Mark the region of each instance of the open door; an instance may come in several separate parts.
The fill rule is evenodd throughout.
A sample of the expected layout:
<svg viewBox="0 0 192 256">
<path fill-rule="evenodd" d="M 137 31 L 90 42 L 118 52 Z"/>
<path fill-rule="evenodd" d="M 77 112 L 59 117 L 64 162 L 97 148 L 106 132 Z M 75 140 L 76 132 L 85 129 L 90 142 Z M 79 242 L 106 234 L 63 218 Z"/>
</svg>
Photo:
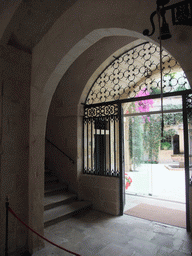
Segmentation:
<svg viewBox="0 0 192 256">
<path fill-rule="evenodd" d="M 120 114 L 119 131 L 119 135 L 120 143 L 119 141 L 120 149 L 120 175 L 121 173 L 120 178 L 120 215 L 123 215 L 125 203 L 126 202 L 125 193 L 125 173 L 124 150 L 124 126 L 123 113 L 123 109 L 121 105 L 120 110 Z"/>
<path fill-rule="evenodd" d="M 184 140 L 185 160 L 185 171 L 186 191 L 186 215 L 187 231 L 189 232 L 191 231 L 190 222 L 190 216 L 189 197 L 189 187 L 192 183 L 191 177 L 192 177 L 192 130 L 192 94 L 184 94 L 183 97 L 183 113 L 184 133 Z"/>
</svg>

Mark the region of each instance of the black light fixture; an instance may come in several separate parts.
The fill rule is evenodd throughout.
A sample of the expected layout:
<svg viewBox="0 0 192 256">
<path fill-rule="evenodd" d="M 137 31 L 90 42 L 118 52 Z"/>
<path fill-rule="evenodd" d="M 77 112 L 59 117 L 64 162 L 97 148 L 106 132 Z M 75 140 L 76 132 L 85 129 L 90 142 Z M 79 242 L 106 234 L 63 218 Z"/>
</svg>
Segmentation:
<svg viewBox="0 0 192 256">
<path fill-rule="evenodd" d="M 165 16 L 165 12 L 163 8 L 160 12 L 160 14 L 162 18 L 162 25 L 160 27 L 160 32 L 161 40 L 165 40 L 171 38 L 172 36 L 170 32 L 168 23 L 166 21 Z"/>
<path fill-rule="evenodd" d="M 171 38 L 171 34 L 169 30 L 169 26 L 167 22 L 166 21 L 165 15 L 167 11 L 171 10 L 172 20 L 173 25 L 187 25 L 192 26 L 192 2 L 191 0 L 187 0 L 173 4 L 168 6 L 164 6 L 166 5 L 171 1 L 169 0 L 158 0 L 156 1 L 157 5 L 157 10 L 153 12 L 150 16 L 150 19 L 152 27 L 152 31 L 151 34 L 147 28 L 143 32 L 144 35 L 148 36 L 152 36 L 155 32 L 155 25 L 153 20 L 155 15 L 159 13 L 162 19 L 162 23 L 160 28 L 161 36 L 161 40 L 165 40 Z"/>
</svg>

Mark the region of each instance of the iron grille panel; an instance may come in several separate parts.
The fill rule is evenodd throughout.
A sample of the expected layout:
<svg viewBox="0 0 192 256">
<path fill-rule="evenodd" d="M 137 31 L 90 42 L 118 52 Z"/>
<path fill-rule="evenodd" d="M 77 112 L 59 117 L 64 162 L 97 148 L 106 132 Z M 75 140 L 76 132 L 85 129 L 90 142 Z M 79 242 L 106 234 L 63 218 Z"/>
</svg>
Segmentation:
<svg viewBox="0 0 192 256">
<path fill-rule="evenodd" d="M 107 105 L 85 106 L 84 123 L 84 171 L 83 169 L 84 174 L 90 174 L 95 175 L 106 176 L 119 177 L 120 175 L 119 142 L 119 125 L 120 113 L 118 104 L 111 104 Z"/>
<path fill-rule="evenodd" d="M 151 43 L 147 42 L 139 45 L 117 57 L 98 77 L 93 84 L 87 97 L 86 101 L 86 105 L 132 98 L 136 97 L 140 90 L 147 91 L 146 95 L 158 94 L 161 92 L 160 77 L 160 61 L 159 59 L 160 51 L 159 47 Z M 162 52 L 163 78 L 163 93 L 178 91 L 182 91 L 190 88 L 190 87 L 185 75 L 177 61 L 165 51 Z"/>
<path fill-rule="evenodd" d="M 93 84 L 87 97 L 84 112 L 84 168 L 83 173 L 88 174 L 106 176 L 120 177 L 120 130 L 120 104 L 121 100 L 130 100 L 136 97 L 155 97 L 161 94 L 160 69 L 160 59 L 159 61 L 160 49 L 156 45 L 146 42 L 135 47 L 116 58 L 106 68 L 98 77 Z M 162 53 L 163 79 L 163 94 L 185 91 L 191 88 L 185 75 L 177 61 L 164 50 Z M 191 115 L 192 103 L 192 96 L 188 101 L 188 111 Z"/>
<path fill-rule="evenodd" d="M 179 5 L 175 6 L 172 10 L 173 25 L 192 25 L 192 3 L 191 3 L 188 1 L 183 1 L 183 3 L 179 3 Z"/>
<path fill-rule="evenodd" d="M 118 116 L 119 114 L 119 108 L 118 104 L 111 104 L 109 105 L 101 105 L 90 107 L 86 106 L 85 111 L 84 117 L 85 119 L 101 117 L 107 117 Z"/>
</svg>

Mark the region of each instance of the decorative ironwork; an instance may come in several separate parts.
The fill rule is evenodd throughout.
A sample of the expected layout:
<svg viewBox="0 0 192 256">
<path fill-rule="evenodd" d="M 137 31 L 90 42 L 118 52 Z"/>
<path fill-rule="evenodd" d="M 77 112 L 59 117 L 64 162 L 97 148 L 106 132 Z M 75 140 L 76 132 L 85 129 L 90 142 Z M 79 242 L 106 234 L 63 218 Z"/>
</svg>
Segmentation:
<svg viewBox="0 0 192 256">
<path fill-rule="evenodd" d="M 93 107 L 86 107 L 85 109 L 85 113 L 84 117 L 87 118 L 105 117 L 110 116 L 108 117 L 113 116 L 118 116 L 119 114 L 119 106 L 116 104 L 111 104 L 107 105 L 101 105 L 97 106 L 97 105 Z"/>
<path fill-rule="evenodd" d="M 172 19 L 173 25 L 192 25 L 192 2 L 187 1 L 183 1 L 177 5 L 172 9 Z"/>
<path fill-rule="evenodd" d="M 119 177 L 120 173 L 119 144 L 119 124 L 120 114 L 119 105 L 114 103 L 114 104 L 105 105 L 87 106 L 85 107 L 84 124 L 84 174 L 88 174 L 104 176 L 108 176 Z"/>
<path fill-rule="evenodd" d="M 84 116 L 84 174 L 88 174 L 106 176 L 120 177 L 121 163 L 121 110 L 121 100 L 126 101 L 131 101 L 136 97 L 159 97 L 164 94 L 165 97 L 171 94 L 183 94 L 186 89 L 191 89 L 184 73 L 176 60 L 165 51 L 162 51 L 162 69 L 161 67 L 159 57 L 161 49 L 153 44 L 146 42 L 135 47 L 116 58 L 106 68 L 98 77 L 93 84 L 87 97 L 86 102 Z M 162 71 L 162 78 L 160 75 L 160 67 Z"/>
<path fill-rule="evenodd" d="M 157 10 L 153 12 L 150 16 L 150 19 L 152 27 L 152 32 L 150 33 L 148 29 L 144 29 L 143 34 L 146 36 L 152 36 L 155 32 L 154 16 L 159 13 L 161 14 L 163 22 L 161 27 L 163 34 L 162 40 L 167 39 L 168 39 L 172 36 L 171 35 L 169 31 L 168 25 L 166 22 L 165 17 L 166 11 L 171 10 L 172 16 L 172 21 L 173 25 L 188 25 L 192 26 L 192 5 L 191 0 L 187 0 L 170 5 L 165 7 L 164 5 L 168 4 L 169 2 L 170 1 L 157 0 Z M 165 33 L 165 38 L 164 35 L 164 31 Z"/>
<path fill-rule="evenodd" d="M 118 57 L 109 65 L 106 68 L 98 77 L 93 84 L 87 97 L 86 101 L 86 105 L 119 100 L 137 97 L 137 94 L 142 90 L 144 91 L 143 95 L 161 94 L 160 73 L 160 64 L 159 57 L 160 51 L 159 47 L 151 43 L 147 42 L 135 47 L 127 51 Z M 162 54 L 163 88 L 163 93 L 165 93 L 190 89 L 190 87 L 185 75 L 177 61 L 165 51 L 163 49 Z"/>
</svg>

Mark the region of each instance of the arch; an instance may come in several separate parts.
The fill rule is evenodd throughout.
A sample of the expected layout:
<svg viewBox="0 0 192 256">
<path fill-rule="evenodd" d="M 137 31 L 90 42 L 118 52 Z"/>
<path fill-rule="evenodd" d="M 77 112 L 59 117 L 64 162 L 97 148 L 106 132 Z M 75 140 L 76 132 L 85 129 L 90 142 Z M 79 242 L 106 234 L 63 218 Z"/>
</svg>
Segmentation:
<svg viewBox="0 0 192 256">
<path fill-rule="evenodd" d="M 104 122 L 108 122 L 108 130 L 110 130 L 111 115 L 113 116 L 117 115 L 119 119 L 119 107 L 114 104 L 121 103 L 121 100 L 126 100 L 130 98 L 145 96 L 152 94 L 161 94 L 160 73 L 159 47 L 154 44 L 148 42 L 140 39 L 133 42 L 118 50 L 109 57 L 94 73 L 86 85 L 81 98 L 85 98 L 84 131 L 85 129 L 84 138 L 86 142 L 84 148 L 84 156 L 81 155 L 81 159 L 84 158 L 84 173 L 90 174 L 101 175 L 102 170 L 97 170 L 94 163 L 88 161 L 94 155 L 92 147 L 92 142 L 97 134 L 96 123 L 99 117 Z M 172 83 L 173 79 L 177 80 L 176 86 L 180 80 L 183 80 L 179 90 L 184 90 L 191 89 L 184 73 L 175 78 L 172 74 L 182 70 L 178 62 L 163 49 L 162 55 L 163 61 L 163 93 L 172 92 L 177 89 Z M 107 167 L 104 176 L 115 176 L 114 170 Z M 108 103 L 109 101 L 109 105 L 101 106 L 96 104 Z M 81 127 L 82 120 L 79 122 L 78 127 Z M 115 109 L 117 106 L 117 112 L 115 115 Z M 88 106 L 94 104 L 93 108 Z M 129 79 L 130 75 L 134 78 Z M 138 95 L 141 90 L 142 94 Z M 91 148 L 87 145 L 91 144 Z M 132 70 L 129 69 L 131 65 Z M 87 96 L 86 98 L 86 93 L 88 90 Z M 107 128 L 103 128 L 102 129 L 107 130 Z"/>
<path fill-rule="evenodd" d="M 40 172 L 41 177 L 43 177 L 44 161 L 44 144 L 45 132 L 47 116 L 52 97 L 59 82 L 72 63 L 74 63 L 78 56 L 84 52 L 88 48 L 96 42 L 105 37 L 112 36 L 130 36 L 130 33 L 133 37 L 134 42 L 136 37 L 143 37 L 141 34 L 124 29 L 115 29 L 101 29 L 94 31 L 87 35 L 86 40 L 84 39 L 80 42 L 66 54 L 58 64 L 55 63 L 55 69 L 51 72 L 52 67 L 47 67 L 48 64 L 43 65 L 44 63 L 48 63 L 48 56 L 45 55 L 41 61 L 41 62 L 36 65 L 33 62 L 33 67 L 34 73 L 32 76 L 32 83 L 31 92 L 32 96 L 31 107 L 32 110 L 31 115 L 30 138 L 30 171 L 31 179 Z M 37 198 L 43 198 L 43 193 L 42 184 L 39 184 L 36 189 L 33 184 L 31 191 L 35 192 Z M 86 48 L 84 43 L 87 43 L 87 38 L 92 37 L 96 34 L 96 39 L 90 43 L 86 44 Z M 79 168 L 79 173 L 81 166 L 81 158 L 77 154 L 78 162 L 75 168 Z M 42 206 L 41 201 L 35 203 L 41 211 L 43 216 L 43 210 Z M 41 220 L 38 224 L 37 222 L 32 224 L 36 227 L 42 227 L 42 223 Z M 87 85 L 83 91 L 84 96 L 86 94 L 85 92 L 90 88 Z M 73 114 L 77 115 L 77 109 L 76 106 L 73 110 Z M 31 207 L 33 207 L 34 200 L 32 197 L 32 203 Z M 40 44 L 45 44 L 44 39 Z M 31 215 L 33 212 L 32 208 L 30 208 Z M 81 134 L 77 131 L 77 137 Z M 81 47 L 77 53 L 78 46 Z M 82 118 L 78 119 L 78 125 L 81 119 Z M 38 56 L 39 48 L 36 53 Z M 43 69 L 37 69 L 41 67 Z M 80 96 L 80 100 L 82 99 Z M 61 55 L 62 57 L 62 50 Z"/>
<path fill-rule="evenodd" d="M 111 56 L 112 62 L 103 69 L 92 83 L 92 87 L 87 95 L 85 102 L 86 105 L 121 100 L 130 98 L 134 98 L 138 94 L 140 90 L 143 90 L 143 96 L 145 96 L 145 91 L 147 92 L 146 96 L 151 93 L 156 94 L 161 93 L 160 76 L 160 64 L 159 55 L 160 51 L 159 47 L 154 44 L 148 42 L 138 43 L 136 46 L 132 47 L 120 54 L 118 51 Z M 185 75 L 177 61 L 163 49 L 162 54 L 163 89 L 163 93 L 172 92 L 176 90 L 182 90 L 191 89 Z M 176 85 L 179 83 L 180 88 Z"/>
<path fill-rule="evenodd" d="M 110 1 L 99 1 L 79 0 L 61 16 L 33 50 L 32 56 L 33 60 L 32 67 L 31 96 L 30 117 L 30 169 L 27 177 L 29 181 L 29 199 L 30 203 L 29 210 L 29 224 L 39 232 L 43 233 L 43 208 L 42 204 L 43 190 L 44 150 L 44 142 L 46 122 L 49 108 L 52 97 L 59 82 L 72 63 L 74 63 L 77 57 L 93 44 L 102 38 L 116 36 L 130 36 L 131 34 L 135 38 L 142 38 L 142 32 L 149 24 L 149 14 L 155 9 L 155 3 L 149 0 L 147 6 L 145 1 L 138 0 L 132 1 L 122 0 L 118 2 L 114 0 Z M 187 41 L 182 35 L 186 35 L 182 27 L 175 30 L 175 39 L 165 43 L 167 48 L 171 52 L 175 53 L 175 58 L 182 64 L 187 75 L 192 74 L 191 64 L 190 60 L 191 44 L 188 48 Z M 21 1 L 14 2 L 12 12 L 9 10 L 9 18 L 3 20 L 0 26 L 4 26 L 2 33 L 7 36 L 11 32 L 10 25 L 14 26 L 14 19 L 11 20 L 12 15 Z M 31 252 L 39 247 L 39 240 L 30 238 L 28 246 Z M 187 37 L 189 40 L 191 33 L 190 29 L 187 29 Z M 40 28 L 33 26 L 31 30 Z M 5 26 L 7 26 L 5 33 L 4 32 Z M 5 38 L 5 42 L 9 37 Z M 74 113 L 78 112 L 74 109 Z M 36 179 L 39 183 L 35 183 Z M 153 38 L 155 40 L 155 34 Z"/>
<path fill-rule="evenodd" d="M 121 123 L 120 104 L 122 99 L 147 96 L 155 91 L 150 84 L 155 82 L 156 86 L 154 89 L 159 89 L 160 93 L 154 93 L 161 95 L 161 86 L 160 81 L 156 81 L 160 75 L 159 58 L 159 51 L 156 46 L 153 45 L 148 42 L 144 42 L 130 49 L 117 57 L 115 54 L 110 56 L 111 62 L 103 68 L 102 64 L 89 80 L 89 83 L 92 81 L 91 86 L 87 84 L 90 89 L 89 91 L 85 100 L 84 129 L 84 148 L 83 153 L 84 163 L 83 172 L 85 175 L 84 181 L 87 179 L 86 175 L 103 176 L 120 177 L 120 200 L 120 214 L 123 214 L 123 196 L 121 193 L 123 191 L 124 183 L 123 172 L 121 168 L 122 164 L 122 153 L 120 145 L 122 141 L 118 139 L 121 138 Z M 184 73 L 174 79 L 177 79 L 175 86 L 171 84 L 173 78 L 172 75 L 174 71 L 177 75 L 179 71 L 183 71 L 177 61 L 165 51 L 163 51 L 163 93 L 172 92 L 176 89 L 179 91 L 190 89 L 190 86 Z M 133 75 L 136 81 L 131 80 L 127 82 L 129 76 L 125 74 L 129 68 L 130 65 L 134 66 L 134 69 L 140 69 L 139 64 L 144 68 L 143 72 L 137 72 L 137 76 Z M 118 91 L 120 86 L 123 87 L 122 93 L 116 94 L 117 97 L 113 97 L 112 92 Z M 187 231 L 189 228 L 189 212 L 187 209 Z M 176 88 L 180 79 L 184 80 L 182 83 L 181 88 Z M 129 63 L 129 60 L 134 62 L 136 60 L 138 64 Z M 122 80 L 126 86 L 119 85 Z M 166 76 L 168 76 L 168 85 L 166 82 Z M 140 51 L 144 51 L 144 53 L 140 55 Z M 138 58 L 133 56 L 137 53 Z M 139 60 L 143 58 L 143 63 Z M 103 196 L 107 198 L 107 193 Z M 119 66 L 123 63 L 125 66 Z M 142 94 L 138 95 L 141 90 Z M 114 78 L 110 78 L 111 74 Z M 157 52 L 157 55 L 152 56 Z M 128 85 L 130 81 L 131 86 Z M 147 59 L 144 58 L 148 55 Z M 98 69 L 100 72 L 98 75 Z M 117 207 L 117 203 L 114 207 Z M 115 142 L 117 139 L 118 143 Z M 129 56 L 129 51 L 131 52 Z M 132 75 L 130 71 L 130 76 Z M 150 78 L 151 80 L 147 82 Z"/>
<path fill-rule="evenodd" d="M 30 144 L 29 175 L 29 180 L 33 180 L 39 175 L 41 182 L 35 185 L 32 181 L 29 185 L 29 224 L 43 234 L 43 226 L 42 217 L 35 221 L 32 216 L 38 212 L 40 216 L 43 216 L 43 210 L 42 199 L 44 195 L 43 183 L 44 171 L 45 145 L 45 137 L 47 117 L 52 98 L 57 87 L 63 76 L 78 57 L 90 47 L 103 38 L 116 36 L 129 36 L 130 34 L 138 37 L 143 35 L 124 29 L 119 29 L 114 28 L 110 29 L 101 29 L 93 31 L 85 37 L 73 47 L 70 50 L 65 56 L 61 47 L 60 55 L 58 52 L 58 58 L 54 60 L 54 65 L 51 66 L 50 63 L 53 64 L 50 53 L 53 53 L 47 49 L 45 43 L 45 39 L 43 39 L 34 51 L 34 59 L 32 66 L 31 101 L 30 126 Z M 80 95 L 70 112 L 72 114 L 76 116 L 78 111 L 77 106 L 79 101 Z M 35 240 L 30 234 L 29 237 L 30 247 L 34 247 Z M 81 172 L 79 166 L 81 166 L 79 156 L 75 156 L 79 159 L 73 168 L 78 168 L 79 172 Z M 89 41 L 89 38 L 93 38 L 95 40 Z M 77 136 L 79 136 L 80 129 L 77 132 Z M 40 54 L 43 55 L 41 60 Z M 55 48 L 57 48 L 57 44 L 56 42 Z M 44 53 L 47 52 L 47 55 Z"/>
<path fill-rule="evenodd" d="M 148 24 L 148 17 L 143 10 L 146 10 L 145 2 L 139 0 L 130 2 L 124 0 L 120 4 L 115 1 L 102 3 L 102 8 L 100 2 L 78 1 L 74 6 L 61 16 L 40 42 L 33 50 L 32 76 L 31 89 L 31 104 L 30 127 L 30 164 L 29 179 L 33 180 L 36 174 L 41 176 L 41 183 L 37 184 L 30 183 L 29 190 L 31 204 L 29 208 L 30 218 L 30 224 L 42 232 L 43 228 L 42 222 L 43 210 L 42 204 L 43 190 L 44 149 L 44 142 L 46 122 L 49 108 L 51 101 L 53 95 L 59 82 L 72 63 L 87 49 L 96 42 L 105 37 L 120 36 L 131 36 L 135 38 L 145 38 L 141 33 L 145 28 L 145 24 Z M 36 215 L 40 208 L 41 217 L 38 222 L 31 217 Z M 147 9 L 147 13 L 154 9 L 153 3 L 149 2 Z M 170 41 L 166 48 L 171 49 L 177 45 Z M 73 108 L 73 113 L 77 114 L 77 108 Z M 35 247 L 33 243 L 37 243 L 32 241 L 32 248 Z M 186 56 L 182 56 L 184 61 Z"/>
</svg>

